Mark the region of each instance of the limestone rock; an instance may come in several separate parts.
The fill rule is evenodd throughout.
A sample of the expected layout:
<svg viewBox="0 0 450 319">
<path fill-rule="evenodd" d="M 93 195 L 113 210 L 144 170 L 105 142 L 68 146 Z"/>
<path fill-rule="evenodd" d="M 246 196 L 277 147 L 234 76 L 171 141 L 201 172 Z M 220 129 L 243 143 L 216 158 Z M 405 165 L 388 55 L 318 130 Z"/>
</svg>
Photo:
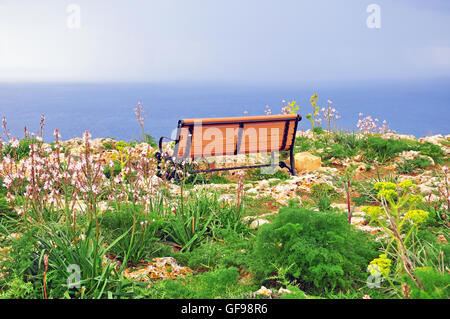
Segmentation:
<svg viewBox="0 0 450 319">
<path fill-rule="evenodd" d="M 315 171 L 321 168 L 321 158 L 312 154 L 308 152 L 301 152 L 303 153 L 299 153 L 295 154 L 295 169 L 298 170 Z"/>
<path fill-rule="evenodd" d="M 264 224 L 271 223 L 268 220 L 264 219 L 258 219 L 254 220 L 250 225 L 250 228 L 254 229 L 258 228 Z"/>
<path fill-rule="evenodd" d="M 331 207 L 340 209 L 341 210 L 347 211 L 348 209 L 348 204 L 344 203 L 333 203 L 332 202 Z"/>
</svg>

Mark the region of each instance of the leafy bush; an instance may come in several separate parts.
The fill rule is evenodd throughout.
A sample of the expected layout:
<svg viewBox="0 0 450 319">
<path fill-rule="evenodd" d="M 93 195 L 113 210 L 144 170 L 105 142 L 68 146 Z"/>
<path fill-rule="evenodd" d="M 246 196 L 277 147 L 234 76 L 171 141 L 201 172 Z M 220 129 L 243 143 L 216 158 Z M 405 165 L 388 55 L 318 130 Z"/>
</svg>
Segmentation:
<svg viewBox="0 0 450 319">
<path fill-rule="evenodd" d="M 417 141 L 402 139 L 387 139 L 377 136 L 371 136 L 361 141 L 363 141 L 360 146 L 364 153 L 366 160 L 370 162 L 377 158 L 379 162 L 383 163 L 393 159 L 402 152 L 407 151 L 419 151 L 420 154 L 430 156 L 436 163 L 440 163 L 444 157 L 444 152 L 440 146 L 427 142 L 421 143 Z"/>
<path fill-rule="evenodd" d="M 4 147 L 3 152 L 4 156 L 10 155 L 10 156 L 14 158 L 14 155 L 17 160 L 20 160 L 24 158 L 29 156 L 30 149 L 30 145 L 33 144 L 39 143 L 39 141 L 35 139 L 31 139 L 30 138 L 19 141 L 19 146 L 15 149 L 10 145 L 12 144 L 8 144 Z"/>
<path fill-rule="evenodd" d="M 158 249 L 156 243 L 159 238 L 161 228 L 163 224 L 162 220 L 155 214 L 149 215 L 142 212 L 138 208 L 134 209 L 129 207 L 122 207 L 119 211 L 105 213 L 101 226 L 106 240 L 112 242 L 126 233 L 110 251 L 112 254 L 123 257 L 128 255 L 128 260 L 136 265 L 140 260 L 148 257 L 155 253 Z"/>
<path fill-rule="evenodd" d="M 410 293 L 410 298 L 417 299 L 448 299 L 450 296 L 450 274 L 445 271 L 440 272 L 435 269 L 431 267 L 423 267 L 421 268 L 417 268 L 415 272 L 416 277 L 419 278 L 423 285 L 423 289 L 420 289 L 415 286 L 407 276 L 404 276 L 404 280 L 409 283 Z"/>
<path fill-rule="evenodd" d="M 406 140 L 402 140 L 386 139 L 376 136 L 370 136 L 362 143 L 361 148 L 365 151 L 364 155 L 369 162 L 373 161 L 376 159 L 382 163 L 393 159 L 399 154 L 404 151 L 415 149 L 417 148 L 413 146 L 413 141 Z"/>
<path fill-rule="evenodd" d="M 250 181 L 254 181 L 265 180 L 275 178 L 282 180 L 286 180 L 286 179 L 290 178 L 290 174 L 286 171 L 281 169 L 277 169 L 273 174 L 263 174 L 260 167 L 255 169 L 248 169 L 247 174 L 248 178 L 245 180 Z"/>
<path fill-rule="evenodd" d="M 230 232 L 228 236 L 224 236 L 225 239 L 220 241 L 209 238 L 205 240 L 196 248 L 192 251 L 181 254 L 178 254 L 177 259 L 181 258 L 183 262 L 193 269 L 208 268 L 226 268 L 232 266 L 243 268 L 247 268 L 250 262 L 253 242 L 253 237 L 250 239 L 245 239 L 236 234 Z"/>
<path fill-rule="evenodd" d="M 431 161 L 427 158 L 421 157 L 417 157 L 417 158 L 406 160 L 399 164 L 397 164 L 397 171 L 402 174 L 408 174 L 412 173 L 415 169 L 423 169 L 431 165 Z"/>
<path fill-rule="evenodd" d="M 74 297 L 89 298 L 101 298 L 106 296 L 107 292 L 115 287 L 120 290 L 118 275 L 114 269 L 114 265 L 104 260 L 110 250 L 122 237 L 118 238 L 108 246 L 101 235 L 95 233 L 95 224 L 91 222 L 88 227 L 84 237 L 73 240 L 73 235 L 69 229 L 60 228 L 55 226 L 43 227 L 42 229 L 47 231 L 38 233 L 35 237 L 37 249 L 40 253 L 40 261 L 45 252 L 48 255 L 47 292 L 50 298 L 59 298 L 71 295 Z M 72 274 L 69 265 L 74 265 L 80 269 L 80 288 L 69 290 L 67 283 Z M 43 273 L 43 264 L 40 262 L 40 273 Z"/>
<path fill-rule="evenodd" d="M 158 145 L 154 137 L 149 134 L 145 134 L 144 137 L 144 142 L 148 144 L 154 148 L 158 147 Z"/>
<path fill-rule="evenodd" d="M 419 143 L 418 147 L 418 151 L 420 151 L 420 154 L 429 156 L 438 164 L 442 163 L 445 157 L 445 154 L 442 148 L 439 146 L 429 142 L 422 143 L 424 144 Z"/>
<path fill-rule="evenodd" d="M 337 194 L 333 187 L 332 187 L 325 183 L 322 183 L 318 184 L 314 184 L 311 189 L 311 193 L 312 197 L 314 203 L 318 208 L 321 211 L 329 210 L 332 203 L 332 197 L 336 197 Z"/>
<path fill-rule="evenodd" d="M 183 251 L 189 250 L 198 245 L 207 235 L 216 238 L 220 238 L 223 230 L 226 230 L 241 233 L 246 233 L 247 227 L 241 222 L 242 206 L 237 212 L 235 207 L 218 200 L 218 194 L 211 195 L 206 192 L 196 193 L 192 192 L 187 201 L 186 198 L 180 198 L 175 213 L 168 212 L 168 218 L 163 230 L 168 239 L 182 246 Z"/>
<path fill-rule="evenodd" d="M 368 263 L 377 253 L 374 242 L 370 240 L 369 235 L 356 230 L 348 223 L 346 215 L 333 212 L 316 212 L 297 207 L 289 207 L 280 210 L 279 214 L 272 224 L 266 224 L 260 230 L 257 237 L 255 246 L 253 267 L 259 276 L 263 278 L 281 267 L 289 267 L 288 275 L 301 284 L 300 288 L 305 291 L 320 292 L 329 291 L 335 288 L 340 289 L 345 289 L 358 284 L 358 280 L 363 280 L 368 276 L 365 272 Z"/>
<path fill-rule="evenodd" d="M 172 280 L 166 280 L 158 282 L 150 286 L 149 296 L 152 298 L 179 299 L 188 299 L 225 298 L 233 297 L 233 294 L 242 294 L 241 288 L 237 286 L 239 275 L 239 271 L 235 266 L 223 269 L 219 269 L 194 276 L 186 276 L 188 277 Z"/>
</svg>

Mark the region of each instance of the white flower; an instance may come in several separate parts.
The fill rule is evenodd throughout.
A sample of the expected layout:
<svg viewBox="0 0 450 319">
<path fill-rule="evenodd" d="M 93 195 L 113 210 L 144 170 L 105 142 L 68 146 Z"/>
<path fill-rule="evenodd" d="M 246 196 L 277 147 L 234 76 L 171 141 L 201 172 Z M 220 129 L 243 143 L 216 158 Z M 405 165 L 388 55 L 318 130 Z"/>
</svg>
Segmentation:
<svg viewBox="0 0 450 319">
<path fill-rule="evenodd" d="M 11 140 L 11 147 L 13 148 L 17 148 L 19 146 L 19 142 L 17 138 L 13 137 Z"/>
</svg>

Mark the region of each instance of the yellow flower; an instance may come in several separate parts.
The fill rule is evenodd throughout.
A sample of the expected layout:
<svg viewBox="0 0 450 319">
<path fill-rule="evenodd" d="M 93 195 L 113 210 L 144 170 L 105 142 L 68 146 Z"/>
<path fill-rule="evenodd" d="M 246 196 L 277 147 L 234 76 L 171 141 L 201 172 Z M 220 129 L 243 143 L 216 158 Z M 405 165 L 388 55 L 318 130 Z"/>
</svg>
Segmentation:
<svg viewBox="0 0 450 319">
<path fill-rule="evenodd" d="M 405 180 L 401 182 L 397 185 L 405 190 L 409 190 L 411 187 L 415 186 L 411 180 Z"/>
<path fill-rule="evenodd" d="M 423 198 L 421 195 L 411 195 L 408 197 L 408 201 L 410 205 L 415 206 L 416 206 L 422 202 Z"/>
<path fill-rule="evenodd" d="M 388 259 L 386 254 L 382 254 L 378 257 L 371 261 L 368 267 L 368 271 L 374 276 L 378 276 L 382 275 L 386 277 L 387 276 L 389 275 L 391 264 L 392 263 L 390 259 L 389 258 Z"/>
<path fill-rule="evenodd" d="M 318 96 L 317 94 L 313 94 L 311 97 L 310 101 L 313 106 L 315 106 L 317 102 Z"/>
<path fill-rule="evenodd" d="M 429 214 L 427 211 L 419 210 L 409 210 L 405 215 L 405 219 L 406 219 L 414 223 L 419 223 L 417 224 L 424 223 L 429 216 Z"/>
<path fill-rule="evenodd" d="M 383 214 L 383 210 L 381 207 L 375 206 L 367 206 L 362 208 L 362 211 L 367 213 L 371 218 L 376 219 L 381 215 Z"/>
<path fill-rule="evenodd" d="M 382 189 L 382 190 L 378 192 L 378 198 L 385 198 L 387 200 L 391 199 L 395 199 L 397 195 L 397 192 L 395 190 L 389 189 Z"/>
<path fill-rule="evenodd" d="M 383 189 L 387 189 L 396 190 L 397 186 L 395 183 L 387 182 L 377 182 L 374 186 L 374 188 L 378 191 L 379 191 Z"/>
</svg>

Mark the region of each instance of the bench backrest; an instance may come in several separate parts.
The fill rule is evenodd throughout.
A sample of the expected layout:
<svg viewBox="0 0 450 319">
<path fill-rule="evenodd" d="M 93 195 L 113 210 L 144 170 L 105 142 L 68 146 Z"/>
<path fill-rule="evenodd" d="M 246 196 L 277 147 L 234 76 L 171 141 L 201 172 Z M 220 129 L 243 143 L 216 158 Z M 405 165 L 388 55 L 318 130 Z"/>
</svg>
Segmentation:
<svg viewBox="0 0 450 319">
<path fill-rule="evenodd" d="M 290 150 L 294 142 L 298 123 L 302 118 L 296 114 L 286 114 L 284 115 L 251 116 L 239 117 L 196 119 L 185 119 L 179 121 L 176 140 L 176 144 L 173 155 L 177 159 L 189 158 L 193 159 L 214 156 L 232 155 L 254 153 L 265 153 Z"/>
</svg>

